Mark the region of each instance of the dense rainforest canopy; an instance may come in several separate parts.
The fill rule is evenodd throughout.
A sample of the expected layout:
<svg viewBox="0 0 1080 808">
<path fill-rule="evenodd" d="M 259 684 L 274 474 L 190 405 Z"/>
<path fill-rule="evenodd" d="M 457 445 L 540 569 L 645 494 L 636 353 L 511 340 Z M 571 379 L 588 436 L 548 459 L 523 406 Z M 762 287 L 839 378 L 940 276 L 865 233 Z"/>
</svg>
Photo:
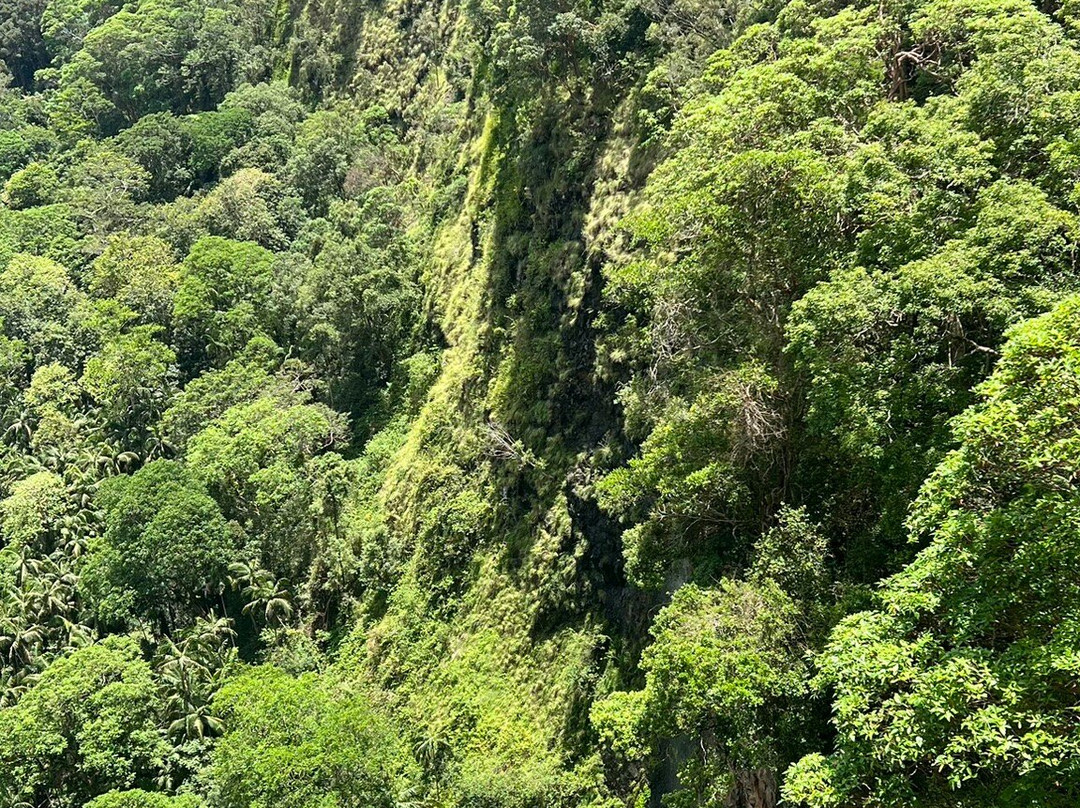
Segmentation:
<svg viewBox="0 0 1080 808">
<path fill-rule="evenodd" d="M 0 808 L 1076 808 L 1080 791 L 1080 6 L 1071 0 L 141 0 L 0 0 Z"/>
</svg>

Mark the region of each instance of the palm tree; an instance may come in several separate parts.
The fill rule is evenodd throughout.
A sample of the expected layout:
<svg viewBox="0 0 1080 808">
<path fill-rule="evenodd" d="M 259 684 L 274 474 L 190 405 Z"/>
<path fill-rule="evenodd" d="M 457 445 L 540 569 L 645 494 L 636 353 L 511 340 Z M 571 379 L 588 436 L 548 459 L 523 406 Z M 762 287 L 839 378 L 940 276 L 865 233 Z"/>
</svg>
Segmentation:
<svg viewBox="0 0 1080 808">
<path fill-rule="evenodd" d="M 9 425 L 4 432 L 4 439 L 14 445 L 24 448 L 28 448 L 33 436 L 33 417 L 28 409 L 22 408 L 15 413 Z"/>
<path fill-rule="evenodd" d="M 28 669 L 22 668 L 4 677 L 0 677 L 0 710 L 12 706 L 37 682 L 40 673 Z"/>
<path fill-rule="evenodd" d="M 238 562 L 230 566 L 230 582 L 234 589 L 239 588 L 243 596 L 248 601 L 243 607 L 242 612 L 252 617 L 253 624 L 256 614 L 260 614 L 262 618 L 268 625 L 276 623 L 281 626 L 295 611 L 288 583 L 285 579 L 275 579 L 271 573 L 259 566 L 257 562 Z"/>
<path fill-rule="evenodd" d="M 178 643 L 168 637 L 161 643 L 155 666 L 159 686 L 164 696 L 167 717 L 171 720 L 166 732 L 174 736 L 181 736 L 191 740 L 221 733 L 221 721 L 212 714 L 210 703 L 213 694 L 220 685 L 226 666 L 235 656 L 233 644 L 236 635 L 230 619 L 211 616 L 198 620 Z"/>
<path fill-rule="evenodd" d="M 39 655 L 45 638 L 43 628 L 39 625 L 25 621 L 16 623 L 9 623 L 0 635 L 0 653 L 5 653 L 9 664 L 24 667 L 32 663 Z"/>
<path fill-rule="evenodd" d="M 224 725 L 220 718 L 212 715 L 210 705 L 206 703 L 199 704 L 183 701 L 179 708 L 180 716 L 170 723 L 167 731 L 170 736 L 182 735 L 188 740 L 221 734 Z M 169 710 L 177 711 L 177 706 L 176 700 L 171 700 L 167 702 Z"/>
<path fill-rule="evenodd" d="M 85 624 L 70 620 L 63 616 L 58 616 L 54 621 L 62 639 L 63 651 L 81 648 L 93 643 L 93 630 Z"/>
<path fill-rule="evenodd" d="M 414 757 L 420 764 L 426 776 L 430 779 L 434 786 L 434 799 L 437 804 L 440 800 L 439 794 L 443 771 L 447 758 L 452 752 L 452 748 L 446 737 L 444 727 L 427 728 L 414 745 L 413 750 Z"/>
</svg>

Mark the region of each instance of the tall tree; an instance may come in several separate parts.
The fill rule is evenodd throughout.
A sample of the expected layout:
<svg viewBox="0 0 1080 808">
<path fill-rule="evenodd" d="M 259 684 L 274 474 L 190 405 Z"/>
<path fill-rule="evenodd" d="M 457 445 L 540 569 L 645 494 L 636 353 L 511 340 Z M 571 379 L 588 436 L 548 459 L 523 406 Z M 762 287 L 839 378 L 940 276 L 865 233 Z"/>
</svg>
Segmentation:
<svg viewBox="0 0 1080 808">
<path fill-rule="evenodd" d="M 819 684 L 834 693 L 835 752 L 804 758 L 789 775 L 785 793 L 792 802 L 810 805 L 923 806 L 947 805 L 1072 806 L 1080 796 L 1077 639 L 1080 635 L 1080 583 L 1074 573 L 1080 561 L 1078 476 L 1080 469 L 1080 298 L 1070 297 L 1047 314 L 1012 329 L 996 371 L 979 390 L 980 401 L 956 420 L 954 430 L 960 445 L 938 467 L 923 488 L 909 521 L 913 540 L 927 542 L 913 563 L 885 583 L 874 608 L 841 621 L 820 659 Z"/>
</svg>

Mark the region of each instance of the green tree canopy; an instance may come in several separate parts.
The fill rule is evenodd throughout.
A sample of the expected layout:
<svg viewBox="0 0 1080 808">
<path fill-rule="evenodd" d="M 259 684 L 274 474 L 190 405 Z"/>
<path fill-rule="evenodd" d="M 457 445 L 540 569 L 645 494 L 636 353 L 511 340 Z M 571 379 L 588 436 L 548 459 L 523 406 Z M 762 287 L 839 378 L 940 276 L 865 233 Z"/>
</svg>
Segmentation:
<svg viewBox="0 0 1080 808">
<path fill-rule="evenodd" d="M 320 808 L 328 804 L 391 808 L 407 780 L 401 776 L 409 773 L 408 754 L 384 717 L 374 710 L 366 694 L 345 684 L 320 683 L 311 675 L 294 678 L 279 669 L 261 666 L 237 677 L 222 688 L 214 702 L 228 728 L 215 750 L 213 768 L 222 808 L 245 808 L 260 805 L 288 808 Z"/>
<path fill-rule="evenodd" d="M 979 389 L 979 402 L 954 422 L 959 446 L 939 466 L 923 488 L 909 520 L 913 538 L 928 543 L 913 563 L 887 581 L 877 597 L 877 608 L 845 619 L 834 631 L 820 661 L 819 683 L 835 693 L 836 750 L 830 757 L 806 757 L 789 775 L 787 793 L 790 800 L 816 806 L 851 804 L 894 806 L 955 804 L 1071 806 L 1080 792 L 1077 751 L 1075 675 L 1080 591 L 1074 572 L 1080 560 L 1076 526 L 1080 509 L 1075 488 L 1080 440 L 1076 412 L 1080 399 L 1080 298 L 1070 297 L 1047 314 L 1012 329 L 994 374 Z"/>
<path fill-rule="evenodd" d="M 195 476 L 176 461 L 156 460 L 130 476 L 113 477 L 102 485 L 97 501 L 104 513 L 104 531 L 92 550 L 85 577 L 86 594 L 98 616 L 108 624 L 131 622 L 141 615 L 150 616 L 169 628 L 188 622 L 200 607 L 210 606 L 226 580 L 228 567 L 238 553 L 237 541 L 213 499 Z"/>
<path fill-rule="evenodd" d="M 0 764 L 4 773 L 4 791 L 0 792 L 0 805 L 11 808 L 21 804 L 46 802 L 65 808 L 77 808 L 95 796 L 114 788 L 129 788 L 136 785 L 150 786 L 162 762 L 165 746 L 157 728 L 161 706 L 149 666 L 140 657 L 136 641 L 113 636 L 55 661 L 14 708 L 0 710 Z"/>
<path fill-rule="evenodd" d="M 185 348 L 181 355 L 189 367 L 197 368 L 208 359 L 222 365 L 241 350 L 254 335 L 271 331 L 273 324 L 266 322 L 272 277 L 273 254 L 255 243 L 234 241 L 216 236 L 208 236 L 195 243 L 183 263 L 174 305 L 174 319 L 178 342 Z"/>
</svg>

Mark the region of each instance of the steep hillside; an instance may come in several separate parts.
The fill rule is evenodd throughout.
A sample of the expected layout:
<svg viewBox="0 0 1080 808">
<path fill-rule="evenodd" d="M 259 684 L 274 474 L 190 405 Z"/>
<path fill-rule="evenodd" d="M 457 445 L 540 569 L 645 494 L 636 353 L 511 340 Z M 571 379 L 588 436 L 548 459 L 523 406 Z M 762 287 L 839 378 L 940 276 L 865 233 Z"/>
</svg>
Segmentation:
<svg viewBox="0 0 1080 808">
<path fill-rule="evenodd" d="M 1077 469 L 1080 53 L 1074 7 L 1013 0 L 917 0 L 902 3 L 682 0 L 33 0 L 0 0 L 0 806 L 122 808 L 691 806 L 1072 807 L 1080 796 L 1076 720 L 1080 614 Z"/>
</svg>

